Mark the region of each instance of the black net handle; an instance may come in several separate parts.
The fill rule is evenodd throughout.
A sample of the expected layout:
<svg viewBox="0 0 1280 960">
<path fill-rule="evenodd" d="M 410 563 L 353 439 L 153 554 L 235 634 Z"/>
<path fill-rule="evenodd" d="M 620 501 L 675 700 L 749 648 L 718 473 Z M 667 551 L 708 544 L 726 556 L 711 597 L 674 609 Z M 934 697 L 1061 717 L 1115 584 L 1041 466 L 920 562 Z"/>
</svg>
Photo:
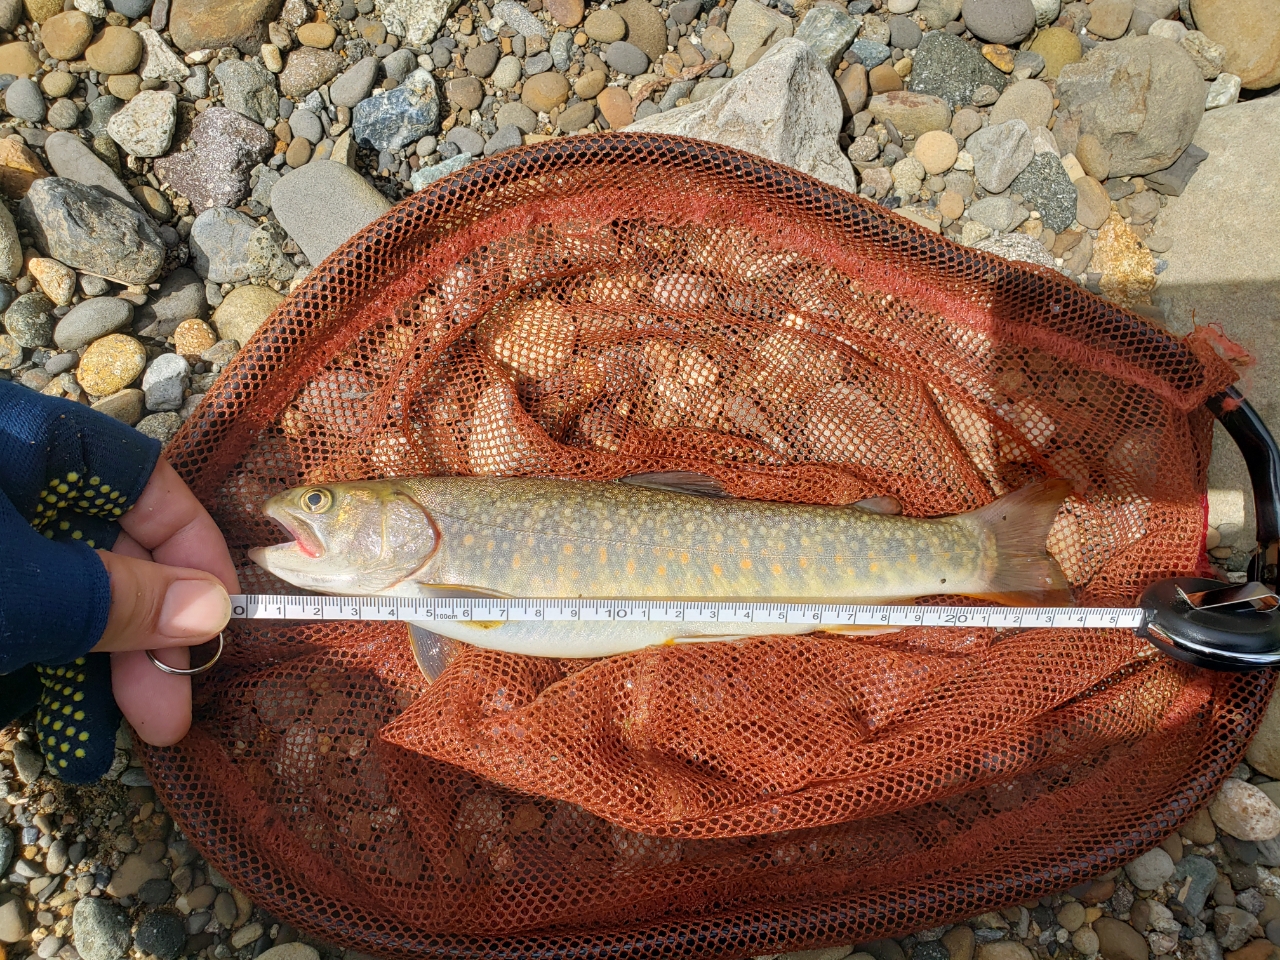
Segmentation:
<svg viewBox="0 0 1280 960">
<path fill-rule="evenodd" d="M 1243 455 L 1249 474 L 1254 495 L 1258 549 L 1250 563 L 1249 578 L 1275 589 L 1280 585 L 1280 448 L 1257 412 L 1235 387 L 1228 387 L 1225 391 L 1208 399 L 1205 404 L 1231 436 Z"/>
</svg>

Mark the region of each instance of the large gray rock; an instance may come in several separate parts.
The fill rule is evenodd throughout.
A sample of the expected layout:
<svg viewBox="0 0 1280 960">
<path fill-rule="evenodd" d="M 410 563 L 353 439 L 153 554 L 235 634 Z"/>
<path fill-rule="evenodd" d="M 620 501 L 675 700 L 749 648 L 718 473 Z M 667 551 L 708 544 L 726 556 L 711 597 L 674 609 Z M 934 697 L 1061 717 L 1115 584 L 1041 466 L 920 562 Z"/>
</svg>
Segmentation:
<svg viewBox="0 0 1280 960">
<path fill-rule="evenodd" d="M 115 297 L 96 297 L 84 301 L 72 308 L 57 324 L 53 333 L 54 341 L 60 350 L 66 351 L 79 349 L 106 335 L 122 330 L 133 321 L 134 307 L 126 300 Z"/>
<path fill-rule="evenodd" d="M 227 208 L 217 208 L 200 213 L 193 224 L 189 238 L 192 266 L 198 275 L 215 283 L 232 283 L 249 278 L 249 267 L 246 248 L 257 226 L 255 221 L 239 211 Z"/>
<path fill-rule="evenodd" d="M 1025 121 L 1015 119 L 981 129 L 970 135 L 966 142 L 965 149 L 973 157 L 975 178 L 989 193 L 999 193 L 1005 190 L 1030 163 L 1034 156 L 1033 136 Z"/>
<path fill-rule="evenodd" d="M 314 161 L 285 175 L 272 189 L 271 198 L 272 209 L 280 224 L 301 248 L 311 263 L 317 265 L 356 232 L 390 208 L 390 203 L 357 172 L 342 164 L 326 161 Z"/>
<path fill-rule="evenodd" d="M 119 960 L 127 956 L 132 943 L 129 920 L 123 911 L 105 898 L 94 898 L 86 897 L 77 902 L 73 912 L 72 923 L 76 949 L 84 960 Z"/>
<path fill-rule="evenodd" d="M 840 189 L 857 191 L 857 179 L 849 160 L 841 153 L 837 139 L 844 116 L 835 83 L 809 47 L 800 40 L 790 38 L 779 41 L 742 77 L 736 77 L 708 99 L 630 124 L 628 131 L 674 134 L 721 143 L 798 169 Z"/>
<path fill-rule="evenodd" d="M 459 4 L 460 0 L 380 0 L 377 4 L 381 19 L 391 33 L 404 38 L 414 45 L 430 44 L 446 18 Z"/>
<path fill-rule="evenodd" d="M 34 237 L 38 248 L 49 256 L 75 269 L 126 284 L 147 284 L 158 276 L 164 263 L 165 247 L 148 218 L 104 192 L 61 177 L 36 179 L 20 205 L 20 222 Z"/>
<path fill-rule="evenodd" d="M 353 111 L 353 133 L 356 141 L 379 150 L 394 151 L 440 130 L 441 104 L 436 82 L 428 70 L 421 68 L 412 72 L 404 82 L 388 93 L 361 101 Z"/>
<path fill-rule="evenodd" d="M 191 135 L 192 149 L 155 160 L 154 168 L 158 176 L 178 193 L 188 198 L 196 211 L 239 204 L 249 193 L 250 171 L 270 153 L 275 139 L 264 128 L 236 112 L 222 107 L 211 107 L 200 114 L 193 125 Z"/>
<path fill-rule="evenodd" d="M 1192 140 L 1204 112 L 1205 86 L 1199 69 L 1186 51 L 1176 43 L 1160 37 L 1142 35 L 1096 46 L 1083 61 L 1063 67 L 1056 86 L 1062 109 L 1079 122 L 1080 134 L 1093 134 L 1111 154 L 1110 177 L 1147 174 L 1169 167 Z"/>
<path fill-rule="evenodd" d="M 208 320 L 209 312 L 203 280 L 190 269 L 184 267 L 173 271 L 161 282 L 159 290 L 152 294 L 147 303 L 135 311 L 135 330 L 139 335 L 153 337 L 170 337 L 179 324 L 188 319 Z"/>
<path fill-rule="evenodd" d="M 57 176 L 71 179 L 87 186 L 99 187 L 126 205 L 141 212 L 137 201 L 108 165 L 103 161 L 78 137 L 70 133 L 56 132 L 49 136 L 45 144 L 45 150 L 51 166 Z M 102 97 L 96 103 L 109 98 Z"/>
<path fill-rule="evenodd" d="M 1159 276 L 1153 299 L 1165 312 L 1172 331 L 1187 334 L 1195 325 L 1220 324 L 1226 335 L 1240 344 L 1256 358 L 1256 364 L 1245 371 L 1242 390 L 1274 432 L 1280 424 L 1280 352 L 1273 347 L 1280 339 L 1280 181 L 1274 174 L 1276 157 L 1280 157 L 1280 98 L 1265 98 L 1212 111 L 1204 116 L 1193 142 L 1209 153 L 1180 196 L 1170 197 L 1157 222 L 1157 232 L 1172 244 L 1163 256 L 1169 265 Z M 1251 546 L 1254 542 L 1254 517 L 1252 489 L 1241 454 L 1222 428 L 1216 425 L 1208 478 L 1209 489 L 1244 502 L 1243 529 L 1222 528 L 1224 545 Z"/>
<path fill-rule="evenodd" d="M 368 56 L 363 58 L 332 82 L 330 89 L 330 98 L 335 105 L 353 108 L 368 96 L 377 79 L 379 68 L 379 60 L 374 56 Z"/>
</svg>

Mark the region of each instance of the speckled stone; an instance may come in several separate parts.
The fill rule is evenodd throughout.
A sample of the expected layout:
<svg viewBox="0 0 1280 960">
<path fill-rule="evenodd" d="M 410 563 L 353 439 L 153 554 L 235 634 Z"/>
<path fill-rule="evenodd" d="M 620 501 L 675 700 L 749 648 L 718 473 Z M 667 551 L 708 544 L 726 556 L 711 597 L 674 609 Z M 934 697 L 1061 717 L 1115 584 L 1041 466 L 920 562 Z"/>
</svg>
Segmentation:
<svg viewBox="0 0 1280 960">
<path fill-rule="evenodd" d="M 200 115 L 193 126 L 191 137 L 193 149 L 155 160 L 156 174 L 178 193 L 188 198 L 196 212 L 218 206 L 236 206 L 248 195 L 250 170 L 270 154 L 274 139 L 265 129 L 233 111 L 222 107 L 211 107 Z"/>
<path fill-rule="evenodd" d="M 126 335 L 117 333 L 101 338 L 86 349 L 77 370 L 77 381 L 92 396 L 104 397 L 117 392 L 127 387 L 142 374 L 146 364 L 146 351 L 138 341 Z"/>
<path fill-rule="evenodd" d="M 1150 295 L 1156 284 L 1154 256 L 1118 214 L 1113 212 L 1099 230 L 1089 267 L 1090 271 L 1102 274 L 1098 285 L 1105 296 L 1126 306 L 1149 303 Z M 1257 835 L 1241 836 L 1240 840 L 1269 839 L 1280 833 L 1280 812 L 1261 791 L 1252 788 L 1269 806 L 1266 827 L 1258 828 L 1262 832 L 1272 830 L 1268 836 Z M 1233 788 L 1227 785 L 1210 809 L 1220 827 L 1221 797 Z M 1241 781 L 1229 780 L 1227 784 L 1239 784 L 1243 787 L 1250 787 Z"/>
<path fill-rule="evenodd" d="M 1019 194 L 1041 214 L 1044 225 L 1057 233 L 1066 230 L 1076 218 L 1077 200 L 1077 189 L 1057 156 L 1049 152 L 1043 152 L 1036 155 L 1022 172 L 1013 181 L 1009 189 Z"/>
<path fill-rule="evenodd" d="M 342 57 L 328 50 L 319 50 L 309 47 L 302 47 L 293 51 L 289 55 L 284 69 L 278 79 L 281 93 L 288 97 L 300 99 L 338 74 L 345 62 Z"/>
<path fill-rule="evenodd" d="M 954 108 L 971 103 L 976 89 L 985 84 L 1001 92 L 1006 84 L 1006 77 L 979 53 L 978 49 L 959 38 L 943 31 L 936 31 L 926 35 L 917 49 L 908 83 L 910 91 L 936 96 L 945 100 Z"/>
<path fill-rule="evenodd" d="M 6 332 L 23 347 L 30 348 L 52 346 L 55 322 L 52 313 L 55 305 L 44 293 L 33 291 L 17 298 L 5 311 L 3 321 Z"/>
</svg>

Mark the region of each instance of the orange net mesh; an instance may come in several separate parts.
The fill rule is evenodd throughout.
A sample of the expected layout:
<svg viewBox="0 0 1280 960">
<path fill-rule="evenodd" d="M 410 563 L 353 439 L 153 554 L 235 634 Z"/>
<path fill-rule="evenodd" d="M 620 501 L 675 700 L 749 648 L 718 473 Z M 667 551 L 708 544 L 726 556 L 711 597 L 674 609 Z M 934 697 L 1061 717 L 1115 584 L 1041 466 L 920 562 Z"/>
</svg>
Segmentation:
<svg viewBox="0 0 1280 960">
<path fill-rule="evenodd" d="M 818 635 L 660 648 L 594 662 L 537 660 L 469 648 L 431 685 L 415 668 L 404 625 L 236 623 L 221 667 L 197 684 L 197 726 L 181 745 L 149 753 L 151 773 L 175 817 L 218 868 L 277 915 L 320 935 L 387 956 L 735 956 L 905 932 L 1063 887 L 1129 859 L 1187 818 L 1237 761 L 1265 702 L 1270 676 L 1203 673 L 1163 657 L 1128 631 L 913 630 L 864 640 Z M 305 483 L 430 474 L 541 475 L 606 480 L 644 471 L 691 470 L 715 476 L 740 496 L 832 503 L 892 493 L 912 515 L 954 514 L 1046 476 L 1070 477 L 1075 488 L 1049 539 L 1082 604 L 1131 604 L 1150 581 L 1201 569 L 1211 419 L 1201 404 L 1235 377 L 1206 341 L 1177 339 L 1054 274 L 971 251 L 798 173 L 712 144 L 651 136 L 609 135 L 565 139 L 476 163 L 394 208 L 318 267 L 248 344 L 170 448 L 170 456 L 225 531 L 247 591 L 292 592 L 245 560 L 245 549 L 280 539 L 259 509 L 271 494 Z"/>
</svg>

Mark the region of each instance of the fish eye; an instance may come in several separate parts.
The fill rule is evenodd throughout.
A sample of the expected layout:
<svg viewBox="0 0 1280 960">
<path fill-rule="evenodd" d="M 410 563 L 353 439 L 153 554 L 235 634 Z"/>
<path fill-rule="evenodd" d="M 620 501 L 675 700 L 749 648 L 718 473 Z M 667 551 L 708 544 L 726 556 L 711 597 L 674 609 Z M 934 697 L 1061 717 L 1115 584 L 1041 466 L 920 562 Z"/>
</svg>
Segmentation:
<svg viewBox="0 0 1280 960">
<path fill-rule="evenodd" d="M 308 512 L 316 513 L 326 510 L 332 502 L 332 498 L 329 492 L 321 488 L 315 488 L 305 493 L 301 499 L 302 504 Z"/>
</svg>

